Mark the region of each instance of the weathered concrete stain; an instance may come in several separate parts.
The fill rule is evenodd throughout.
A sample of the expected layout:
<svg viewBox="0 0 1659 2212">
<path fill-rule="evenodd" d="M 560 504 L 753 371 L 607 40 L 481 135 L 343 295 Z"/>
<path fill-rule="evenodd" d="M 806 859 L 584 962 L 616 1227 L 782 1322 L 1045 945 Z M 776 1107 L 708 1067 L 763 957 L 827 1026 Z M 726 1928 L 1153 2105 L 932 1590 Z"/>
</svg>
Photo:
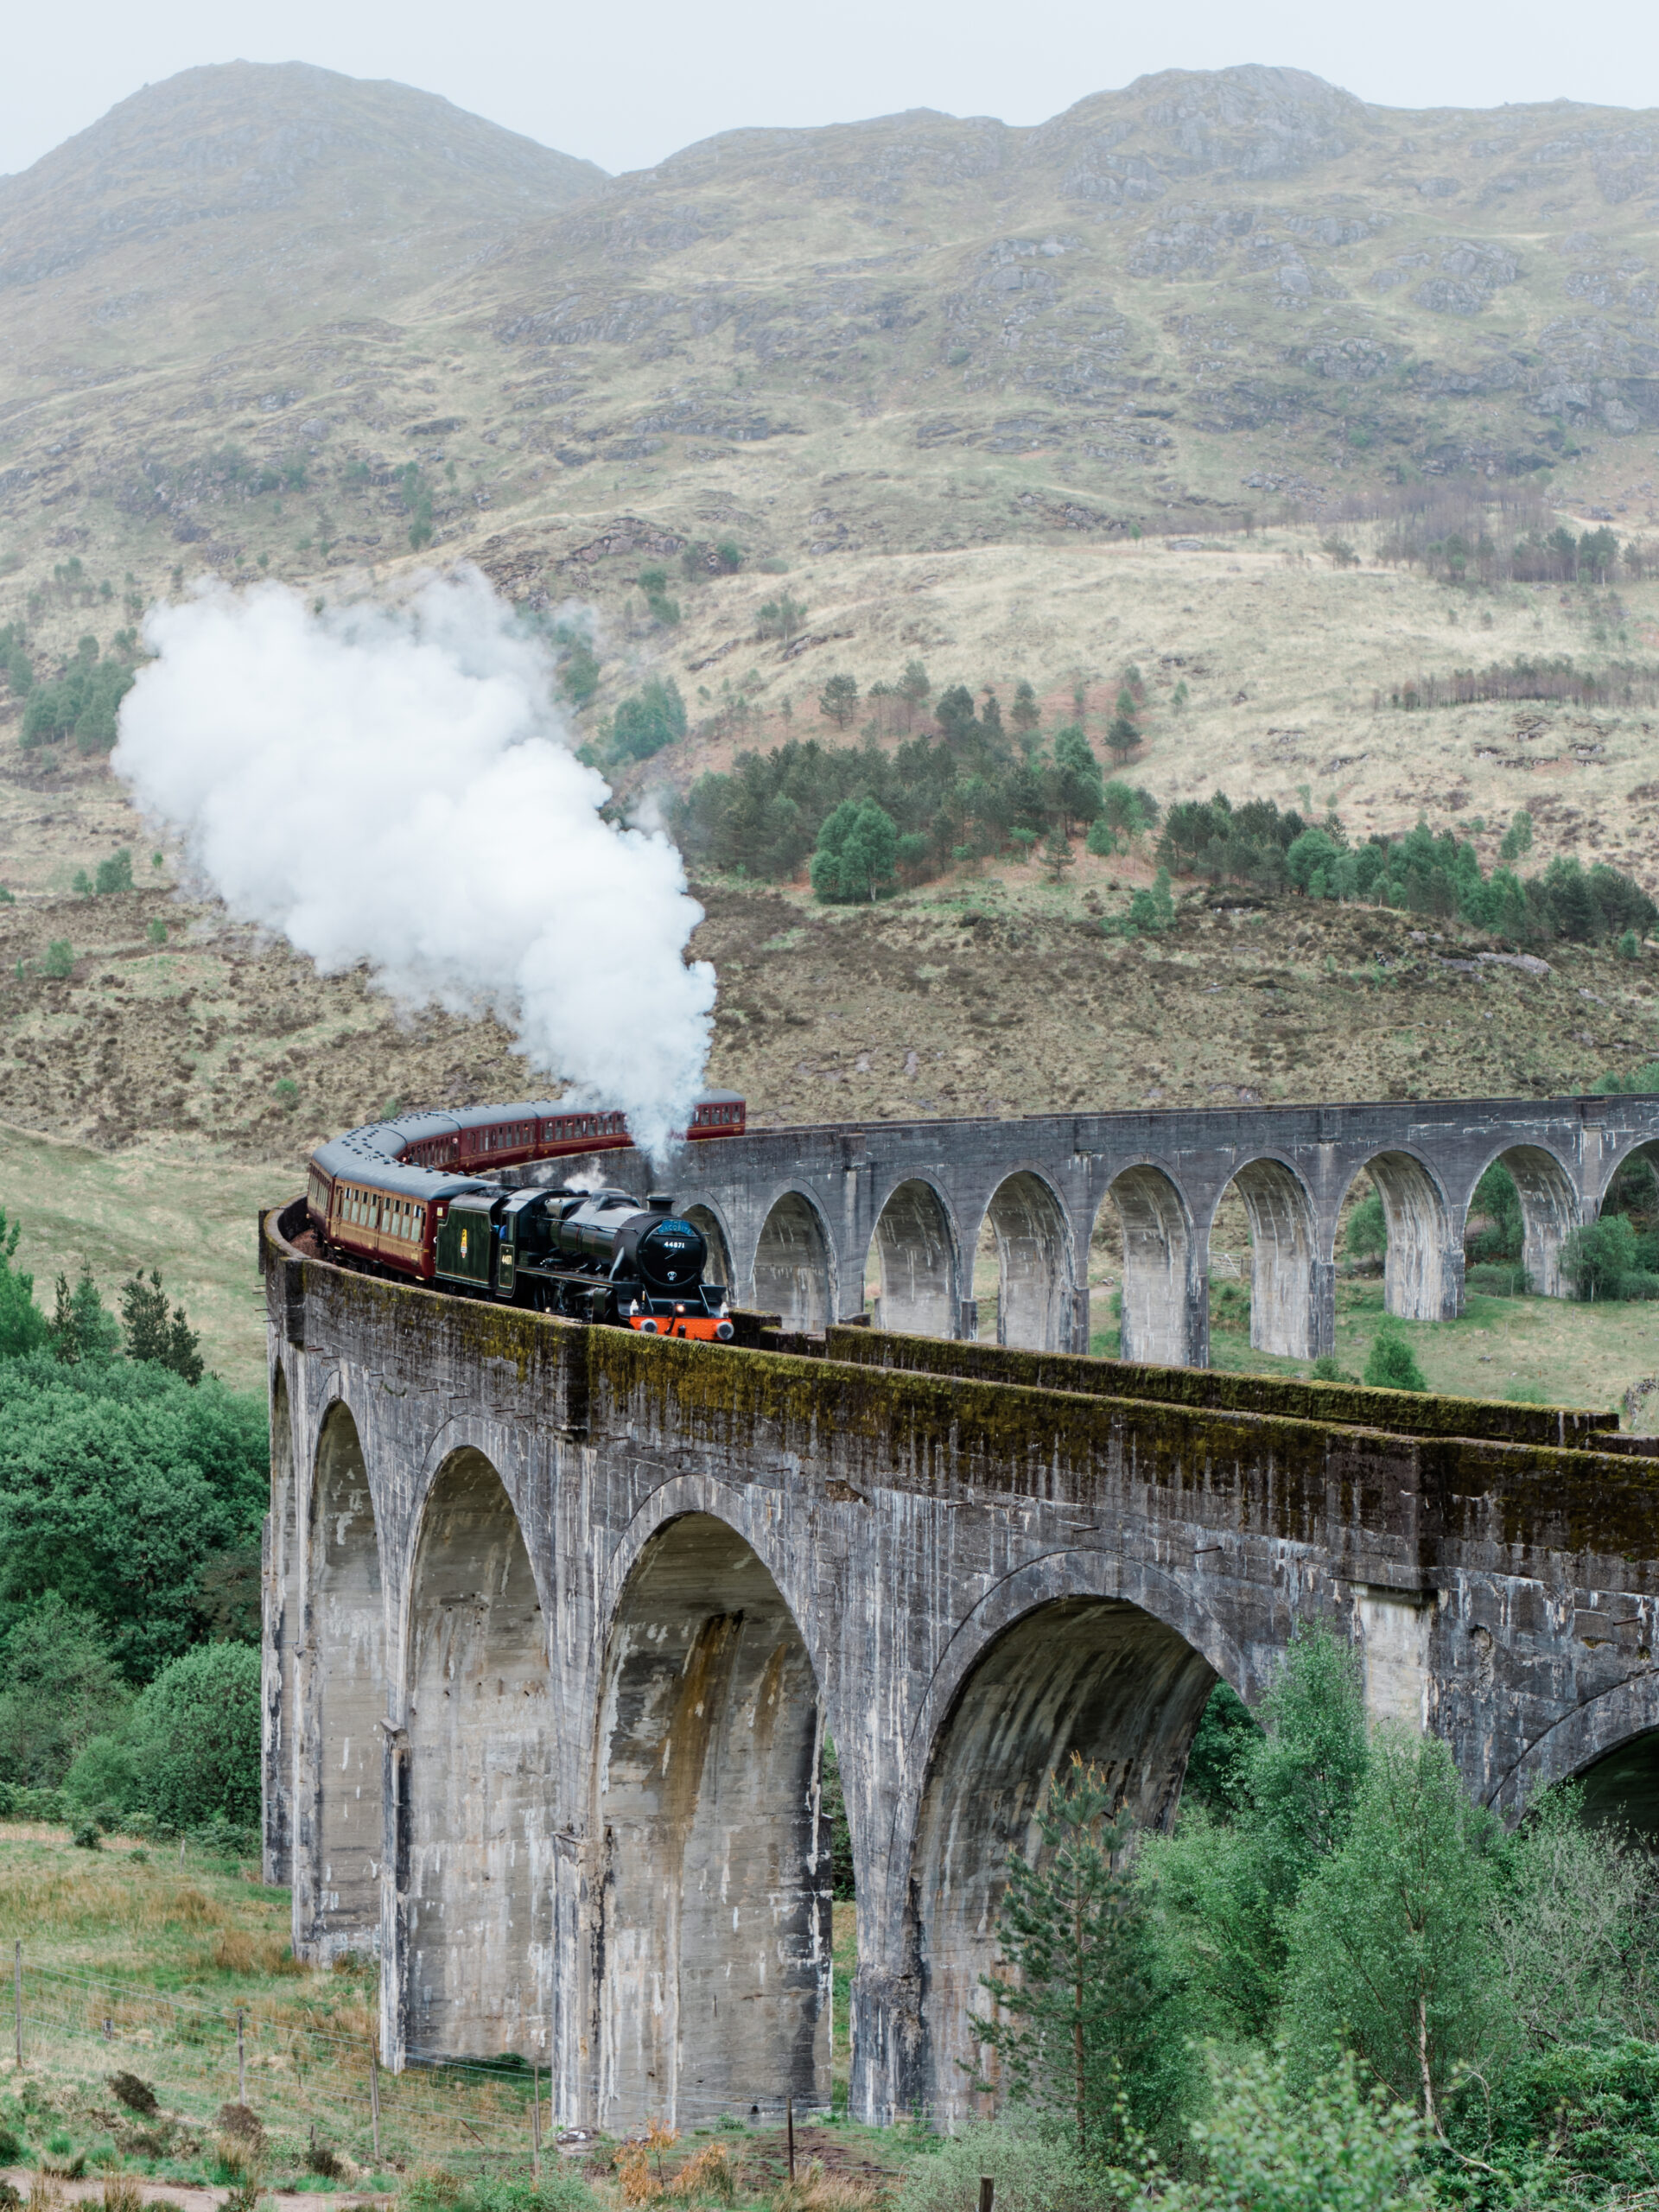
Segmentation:
<svg viewBox="0 0 1659 2212">
<path fill-rule="evenodd" d="M 1326 1619 L 1361 1647 L 1372 1703 L 1436 1729 L 1480 1796 L 1511 1814 L 1537 1789 L 1659 1724 L 1659 1490 L 1646 1463 L 1561 1411 L 1223 1376 L 845 1328 L 816 1338 L 775 1330 L 750 1350 L 647 1340 L 361 1278 L 298 1257 L 273 1220 L 264 1236 L 276 1421 L 287 1421 L 267 1551 L 267 1836 L 275 1858 L 294 1807 L 296 1859 L 329 1831 L 332 1722 L 283 1732 L 287 1673 L 331 1657 L 296 1653 L 291 1621 L 355 1636 L 370 1582 L 315 1539 L 321 1502 L 368 1497 L 327 1524 L 376 1548 L 383 1637 L 375 1717 L 383 1742 L 378 1913 L 387 2056 L 512 2050 L 547 2057 L 561 2116 L 615 2126 L 823 2101 L 828 2086 L 827 1857 L 817 1788 L 823 1737 L 835 1737 L 845 1784 L 861 1902 L 853 2007 L 855 2112 L 963 2113 L 1001 1869 L 1056 1765 L 1073 1750 L 1106 1763 L 1146 1819 L 1170 1817 L 1197 1713 L 1217 1675 L 1257 1696 L 1298 1620 Z M 349 1904 L 327 1927 L 296 1914 L 297 1941 L 343 1945 Z M 339 1408 L 353 1420 L 363 1471 L 346 1478 Z M 375 1940 L 373 1900 L 359 1891 L 358 1942 Z"/>
</svg>

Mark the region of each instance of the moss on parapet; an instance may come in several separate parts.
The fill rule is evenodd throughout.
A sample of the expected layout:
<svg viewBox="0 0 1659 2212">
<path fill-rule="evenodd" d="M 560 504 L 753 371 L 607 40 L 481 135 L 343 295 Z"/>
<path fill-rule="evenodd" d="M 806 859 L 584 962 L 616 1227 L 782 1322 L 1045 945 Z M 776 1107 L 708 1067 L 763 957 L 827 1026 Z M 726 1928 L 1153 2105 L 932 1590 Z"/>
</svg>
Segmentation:
<svg viewBox="0 0 1659 2212">
<path fill-rule="evenodd" d="M 1659 1560 L 1659 1484 L 1647 1464 L 1558 1444 L 1468 1433 L 1408 1434 L 1389 1416 L 1424 1409 L 1414 1395 L 1305 1386 L 836 1329 L 804 1351 L 715 1346 L 593 1326 L 354 1274 L 296 1253 L 268 1215 L 266 1260 L 285 1260 L 307 1348 L 328 1356 L 343 1332 L 363 1359 L 382 1332 L 387 1368 L 457 1382 L 493 1364 L 527 1421 L 561 1418 L 603 1443 L 652 1440 L 732 1480 L 772 1480 L 793 1463 L 802 1491 L 849 1504 L 876 1491 L 906 1491 L 963 1503 L 1027 1497 L 1096 1509 L 1115 1488 L 1121 1510 L 1133 1492 L 1150 1538 L 1168 1521 L 1316 1545 L 1336 1556 L 1360 1547 L 1351 1572 L 1432 1575 L 1444 1543 Z M 1202 1403 L 1204 1385 L 1300 1393 L 1310 1413 Z M 1536 1420 L 1548 1409 L 1441 1399 L 1430 1405 Z M 518 1418 L 496 1384 L 489 1393 L 497 1418 Z M 1144 1377 L 1164 1398 L 1128 1395 L 1128 1382 Z"/>
<path fill-rule="evenodd" d="M 1422 1437 L 1464 1437 L 1594 1450 L 1596 1432 L 1617 1430 L 1618 1414 L 1592 1409 L 1513 1403 L 1192 1368 L 1177 1368 L 1060 1353 L 1022 1351 L 991 1345 L 837 1326 L 829 1332 L 826 1351 L 836 1360 L 996 1381 L 1027 1387 L 1220 1410 L 1244 1411 Z"/>
</svg>

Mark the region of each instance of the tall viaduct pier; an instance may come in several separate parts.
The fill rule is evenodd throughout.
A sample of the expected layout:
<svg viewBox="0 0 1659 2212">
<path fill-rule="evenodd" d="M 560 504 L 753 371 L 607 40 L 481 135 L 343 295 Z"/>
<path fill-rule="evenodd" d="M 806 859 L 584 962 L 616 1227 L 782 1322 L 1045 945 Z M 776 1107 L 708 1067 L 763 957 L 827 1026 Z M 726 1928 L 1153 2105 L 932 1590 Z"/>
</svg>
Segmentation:
<svg viewBox="0 0 1659 2212">
<path fill-rule="evenodd" d="M 838 1325 L 778 1329 L 751 1320 L 732 1349 L 646 1338 L 353 1274 L 299 1251 L 300 1204 L 263 1224 L 274 1450 L 265 1568 L 265 1846 L 268 1878 L 293 1883 L 296 1947 L 310 1958 L 378 1948 L 387 2062 L 515 2052 L 549 2069 L 561 2117 L 612 2128 L 826 2104 L 830 2076 L 829 1852 L 818 1788 L 826 1735 L 841 1760 L 859 1889 L 852 2108 L 871 2121 L 923 2110 L 946 2125 L 968 2114 L 996 1902 L 1009 1848 L 1027 1844 L 1046 1777 L 1075 1750 L 1103 1764 L 1141 1821 L 1173 1817 L 1192 1730 L 1217 1680 L 1257 1698 L 1299 1622 L 1325 1621 L 1358 1647 L 1371 1709 L 1441 1734 L 1476 1794 L 1513 1818 L 1538 1790 L 1659 1732 L 1659 1469 L 1599 1415 L 1078 1357 L 1064 1304 L 1033 1348 L 963 1340 L 947 1300 L 931 1333 Z M 1010 1177 L 1042 1178 L 1077 1249 L 1090 1201 L 1143 1166 L 1169 1179 L 1189 1242 L 1230 1176 L 1200 1185 L 1169 1116 L 1156 1161 L 1088 1149 L 1103 1122 L 1027 1125 L 967 1125 L 962 1165 L 944 1130 L 930 1169 L 914 1128 L 744 1140 L 789 1183 L 743 1182 L 734 1150 L 686 1164 L 744 1279 L 764 1290 L 781 1200 L 801 1195 L 856 1261 L 906 1186 L 926 1185 L 954 1223 L 950 1265 Z M 1454 1228 L 1485 1158 L 1534 1152 L 1560 1170 L 1561 1205 L 1592 1211 L 1621 1157 L 1659 1135 L 1659 1105 L 1613 1100 L 1516 1109 L 1509 1136 L 1471 1108 L 1438 1151 L 1406 1109 L 1307 1109 L 1269 1153 L 1309 1195 L 1316 1266 L 1345 1173 L 1384 1156 L 1416 1162 Z M 899 1260 L 883 1261 L 883 1319 L 905 1312 Z"/>
</svg>

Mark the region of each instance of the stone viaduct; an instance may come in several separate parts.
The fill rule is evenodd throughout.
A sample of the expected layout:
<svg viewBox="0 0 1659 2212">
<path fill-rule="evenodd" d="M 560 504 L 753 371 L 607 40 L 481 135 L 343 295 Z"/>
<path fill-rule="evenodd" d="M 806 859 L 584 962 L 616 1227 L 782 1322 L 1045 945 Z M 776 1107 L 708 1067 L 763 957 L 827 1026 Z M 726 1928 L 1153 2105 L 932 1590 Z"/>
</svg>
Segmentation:
<svg viewBox="0 0 1659 2212">
<path fill-rule="evenodd" d="M 1490 1158 L 1516 1168 L 1537 1274 L 1630 1151 L 1659 1141 L 1659 1102 L 1618 1100 L 1095 1117 L 783 1133 L 701 1147 L 677 1181 L 724 1237 L 734 1281 L 796 1325 L 747 1313 L 734 1348 L 658 1341 L 378 1281 L 302 1255 L 298 1202 L 261 1225 L 271 1358 L 272 1504 L 264 1557 L 266 1877 L 293 1885 L 295 1944 L 308 1958 L 378 1949 L 388 2063 L 514 2052 L 549 2069 L 559 2117 L 614 2129 L 826 2103 L 830 2048 L 828 1831 L 819 1807 L 823 1744 L 834 1739 L 848 1799 L 860 1904 L 851 2024 L 855 2114 L 968 2116 L 1001 1873 L 1054 1769 L 1075 1750 L 1103 1763 L 1142 1821 L 1173 1816 L 1192 1731 L 1217 1679 L 1256 1699 L 1298 1622 L 1325 1620 L 1359 1647 L 1372 1709 L 1444 1735 L 1472 1789 L 1513 1818 L 1540 1789 L 1659 1741 L 1659 1497 L 1651 1462 L 1608 1415 L 1217 1374 L 1204 1369 L 1203 1241 L 1217 1200 L 1236 1179 L 1255 1229 L 1255 1284 L 1305 1350 L 1328 1332 L 1332 1230 L 1345 1185 L 1368 1166 L 1389 1209 L 1391 1302 L 1406 1312 L 1455 1306 L 1462 1213 Z M 1095 1210 L 1114 1197 L 1133 1270 L 1125 1361 L 1077 1357 L 1076 1288 Z M 1001 1343 L 963 1341 L 966 1259 L 988 1215 L 1001 1249 Z M 870 1237 L 882 1267 L 881 1328 L 859 1310 Z M 613 1155 L 607 1175 L 642 1184 L 644 1162 Z"/>
<path fill-rule="evenodd" d="M 1552 1101 L 1459 1101 L 1117 1113 L 788 1129 L 690 1147 L 675 1177 L 675 1197 L 715 1241 L 737 1296 L 811 1331 L 862 1312 L 868 1262 L 880 1273 L 880 1326 L 950 1338 L 989 1335 L 1014 1348 L 1088 1349 L 1087 1250 L 1097 1218 L 1116 1215 L 1123 1251 L 1123 1356 L 1172 1364 L 1208 1364 L 1207 1257 L 1210 1227 L 1224 1196 L 1236 1189 L 1249 1220 L 1253 1260 L 1252 1342 L 1263 1351 L 1307 1359 L 1332 1349 L 1334 1246 L 1343 1200 L 1363 1170 L 1380 1192 L 1389 1224 L 1386 1306 L 1402 1319 L 1450 1319 L 1463 1306 L 1463 1226 L 1480 1175 L 1500 1158 L 1516 1180 L 1525 1219 L 1524 1263 L 1541 1293 L 1560 1294 L 1560 1249 L 1571 1227 L 1594 1216 L 1621 1161 L 1659 1136 L 1659 1099 L 1588 1096 Z M 972 1290 L 975 1248 L 988 1223 L 999 1253 L 1001 1287 L 995 1316 L 976 1313 Z M 601 1156 L 606 1175 L 643 1193 L 648 1170 L 633 1154 Z"/>
</svg>

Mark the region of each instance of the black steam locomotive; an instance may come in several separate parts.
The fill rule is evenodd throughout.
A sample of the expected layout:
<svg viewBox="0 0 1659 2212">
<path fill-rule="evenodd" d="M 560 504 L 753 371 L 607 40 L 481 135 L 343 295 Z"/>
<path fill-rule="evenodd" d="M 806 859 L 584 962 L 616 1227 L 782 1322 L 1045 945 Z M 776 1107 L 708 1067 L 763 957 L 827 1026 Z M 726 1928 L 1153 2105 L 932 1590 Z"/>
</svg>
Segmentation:
<svg viewBox="0 0 1659 2212">
<path fill-rule="evenodd" d="M 643 1210 L 629 1193 L 613 1187 L 588 1192 L 568 1188 L 505 1190 L 483 1185 L 450 1198 L 436 1231 L 434 1279 L 440 1283 L 585 1320 L 621 1323 L 642 1332 L 726 1342 L 734 1335 L 722 1289 L 704 1283 L 707 1243 L 695 1225 L 675 1214 L 669 1197 L 653 1192 Z"/>
<path fill-rule="evenodd" d="M 307 1195 L 308 1228 L 320 1253 L 352 1267 L 586 1319 L 614 1321 L 645 1332 L 728 1342 L 733 1334 L 722 1288 L 704 1283 L 706 1240 L 663 1196 L 649 1197 L 644 1208 L 621 1190 L 506 1185 L 497 1171 L 577 1153 L 627 1148 L 623 1116 L 543 1101 L 403 1116 L 349 1132 L 318 1147 L 311 1159 Z M 746 1116 L 742 1097 L 719 1090 L 698 1099 L 686 1135 L 697 1141 L 742 1135 Z"/>
</svg>

